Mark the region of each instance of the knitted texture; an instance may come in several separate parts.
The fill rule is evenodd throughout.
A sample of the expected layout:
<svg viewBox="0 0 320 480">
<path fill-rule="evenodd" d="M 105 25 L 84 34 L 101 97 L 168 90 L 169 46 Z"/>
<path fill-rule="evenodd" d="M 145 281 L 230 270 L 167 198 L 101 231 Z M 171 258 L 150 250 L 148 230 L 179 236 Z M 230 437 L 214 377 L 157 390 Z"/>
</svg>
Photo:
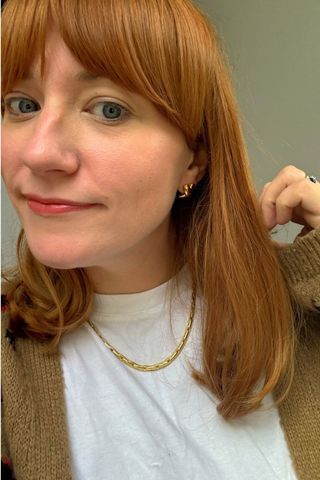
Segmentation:
<svg viewBox="0 0 320 480">
<path fill-rule="evenodd" d="M 12 463 L 16 480 L 72 480 L 71 463 L 64 395 L 64 383 L 59 351 L 52 354 L 44 354 L 38 341 L 26 338 L 15 338 L 10 334 L 8 314 L 4 312 L 2 322 L 2 392 L 3 396 L 2 435 L 2 453 L 6 470 Z M 320 362 L 320 293 L 320 228 L 302 237 L 297 238 L 293 245 L 286 247 L 279 251 L 279 258 L 289 289 L 293 289 L 306 307 L 306 323 L 309 329 L 301 340 L 297 350 L 295 376 L 291 390 L 279 409 L 280 417 L 297 475 L 300 480 L 320 480 L 320 386 L 319 382 Z M 314 309 L 312 314 L 308 308 Z"/>
<path fill-rule="evenodd" d="M 17 480 L 67 480 L 72 479 L 70 463 L 70 456 L 67 437 L 67 427 L 65 413 L 64 396 L 62 372 L 58 353 L 49 355 L 43 353 L 38 342 L 28 339 L 17 339 L 15 346 L 9 341 L 6 330 L 8 326 L 8 316 L 4 313 L 2 336 L 2 359 L 3 421 L 2 437 L 6 456 L 10 458 Z"/>
<path fill-rule="evenodd" d="M 299 346 L 296 358 L 294 381 L 289 395 L 279 407 L 280 417 L 295 469 L 299 479 L 308 480 L 320 480 L 320 384 L 319 380 L 320 366 L 320 316 L 317 318 L 309 318 L 309 329 L 306 337 L 301 342 Z"/>
<path fill-rule="evenodd" d="M 302 237 L 297 237 L 292 245 L 287 246 L 279 250 L 278 257 L 287 281 L 292 287 L 295 293 L 298 297 L 300 303 L 311 310 L 316 310 L 320 311 L 320 229 L 316 229 Z"/>
</svg>

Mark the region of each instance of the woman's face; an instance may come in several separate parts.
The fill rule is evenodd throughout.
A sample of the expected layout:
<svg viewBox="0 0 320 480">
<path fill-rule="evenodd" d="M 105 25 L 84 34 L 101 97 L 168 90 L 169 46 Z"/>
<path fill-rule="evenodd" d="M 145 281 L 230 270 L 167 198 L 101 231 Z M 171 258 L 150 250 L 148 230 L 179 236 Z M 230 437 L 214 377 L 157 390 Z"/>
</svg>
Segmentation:
<svg viewBox="0 0 320 480">
<path fill-rule="evenodd" d="M 177 192 L 186 183 L 195 183 L 199 170 L 181 132 L 164 118 L 146 98 L 124 90 L 106 78 L 95 78 L 87 74 L 67 48 L 58 33 L 50 33 L 47 43 L 45 76 L 41 79 L 39 59 L 31 66 L 28 78 L 18 82 L 5 97 L 6 110 L 3 123 L 2 150 L 2 173 L 9 195 L 25 230 L 29 247 L 36 258 L 44 264 L 58 269 L 96 266 L 108 268 L 132 261 L 144 261 L 148 255 L 164 255 L 169 239 L 169 223 L 170 211 Z M 41 205 L 27 201 L 35 195 L 43 199 L 61 199 L 62 203 L 91 204 L 90 208 L 54 213 L 40 209 Z"/>
</svg>

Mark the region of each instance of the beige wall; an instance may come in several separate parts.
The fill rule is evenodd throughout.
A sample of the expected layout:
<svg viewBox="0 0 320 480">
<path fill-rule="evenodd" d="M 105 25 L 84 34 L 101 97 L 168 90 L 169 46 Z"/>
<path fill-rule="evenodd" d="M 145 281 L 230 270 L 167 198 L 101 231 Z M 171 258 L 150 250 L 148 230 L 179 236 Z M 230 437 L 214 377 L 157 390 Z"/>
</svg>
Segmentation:
<svg viewBox="0 0 320 480">
<path fill-rule="evenodd" d="M 251 162 L 258 191 L 268 181 L 286 164 L 291 163 L 311 174 L 320 175 L 320 0 L 198 0 L 199 6 L 212 17 L 222 38 L 231 63 L 233 77 L 243 117 L 243 124 L 251 158 Z M 16 235 L 19 227 L 19 223 L 9 203 L 4 189 L 2 189 L 2 249 L 4 263 L 9 263 L 13 255 Z M 285 241 L 293 238 L 298 229 L 283 227 L 279 237 Z"/>
</svg>

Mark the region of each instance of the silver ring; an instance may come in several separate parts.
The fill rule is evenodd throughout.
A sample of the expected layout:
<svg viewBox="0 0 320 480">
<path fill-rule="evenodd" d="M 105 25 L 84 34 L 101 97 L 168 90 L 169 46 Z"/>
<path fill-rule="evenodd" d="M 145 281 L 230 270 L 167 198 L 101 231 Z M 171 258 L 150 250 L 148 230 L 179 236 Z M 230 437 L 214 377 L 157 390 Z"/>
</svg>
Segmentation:
<svg viewBox="0 0 320 480">
<path fill-rule="evenodd" d="M 312 176 L 308 176 L 307 174 L 306 178 L 310 180 L 311 182 L 316 183 L 317 183 L 317 179 L 316 176 L 310 175 Z"/>
</svg>

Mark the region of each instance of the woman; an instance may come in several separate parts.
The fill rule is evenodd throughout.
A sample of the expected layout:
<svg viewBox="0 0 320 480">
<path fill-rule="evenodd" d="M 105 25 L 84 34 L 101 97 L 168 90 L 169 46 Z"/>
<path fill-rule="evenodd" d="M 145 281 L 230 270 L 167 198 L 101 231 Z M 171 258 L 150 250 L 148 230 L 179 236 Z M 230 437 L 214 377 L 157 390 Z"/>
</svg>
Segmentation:
<svg viewBox="0 0 320 480">
<path fill-rule="evenodd" d="M 3 178 L 23 227 L 18 242 L 18 269 L 6 274 L 3 331 L 3 413 L 4 463 L 11 466 L 17 479 L 234 478 L 315 478 L 320 472 L 316 451 L 317 419 L 313 408 L 319 388 L 314 371 L 318 363 L 320 290 L 317 281 L 320 253 L 320 187 L 315 178 L 292 166 L 283 169 L 272 182 L 266 185 L 258 202 L 249 170 L 234 98 L 214 31 L 202 14 L 188 0 L 107 0 L 96 2 L 85 0 L 8 0 L 3 14 L 4 98 L 3 141 Z M 305 225 L 302 238 L 281 249 L 270 240 L 268 230 L 292 220 Z M 306 449 L 299 448 L 300 435 Z"/>
</svg>

